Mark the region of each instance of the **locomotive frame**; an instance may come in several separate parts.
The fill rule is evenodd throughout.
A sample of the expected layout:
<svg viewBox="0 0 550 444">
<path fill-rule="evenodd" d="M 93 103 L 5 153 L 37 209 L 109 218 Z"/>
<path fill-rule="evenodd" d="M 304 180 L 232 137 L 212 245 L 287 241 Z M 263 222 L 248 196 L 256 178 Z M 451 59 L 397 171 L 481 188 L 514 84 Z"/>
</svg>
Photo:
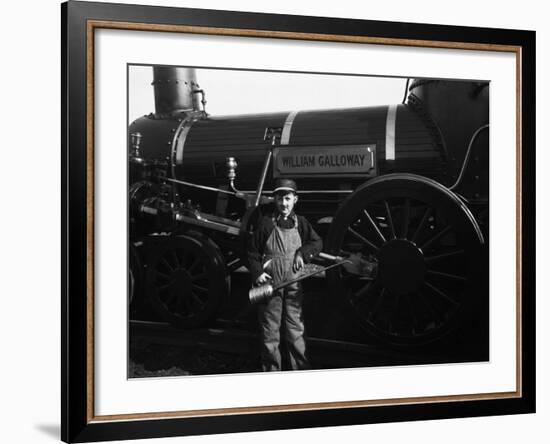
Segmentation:
<svg viewBox="0 0 550 444">
<path fill-rule="evenodd" d="M 64 61 L 68 69 L 64 74 L 65 87 L 64 115 L 64 163 L 71 166 L 63 174 L 64 212 L 69 218 L 64 218 L 63 311 L 63 394 L 62 437 L 66 442 L 121 438 L 155 437 L 175 435 L 366 423 L 375 422 L 534 412 L 535 405 L 534 348 L 534 34 L 523 31 L 488 30 L 420 25 L 402 25 L 368 21 L 368 41 L 375 43 L 405 44 L 423 46 L 470 48 L 510 51 L 516 53 L 518 72 L 522 80 L 518 87 L 518 120 L 521 124 L 517 147 L 521 162 L 517 198 L 521 204 L 520 213 L 521 232 L 519 236 L 521 275 L 518 281 L 518 291 L 521 315 L 518 319 L 518 391 L 477 396 L 418 398 L 388 402 L 330 403 L 311 406 L 296 405 L 234 410 L 223 409 L 158 415 L 144 414 L 100 417 L 94 415 L 93 307 L 93 157 L 85 158 L 93 152 L 92 127 L 93 94 L 87 89 L 88 102 L 83 101 L 86 67 L 83 48 L 88 50 L 88 73 L 93 73 L 93 28 L 144 29 L 160 29 L 164 27 L 218 25 L 241 30 L 242 35 L 264 35 L 280 31 L 287 38 L 298 33 L 323 40 L 345 41 L 350 29 L 359 29 L 350 41 L 361 40 L 367 22 L 266 15 L 152 8 L 96 5 L 72 2 L 63 6 Z M 470 44 L 457 44 L 453 42 L 464 41 L 466 35 Z M 148 22 L 140 26 L 128 22 Z M 86 35 L 92 38 L 86 45 Z"/>
</svg>

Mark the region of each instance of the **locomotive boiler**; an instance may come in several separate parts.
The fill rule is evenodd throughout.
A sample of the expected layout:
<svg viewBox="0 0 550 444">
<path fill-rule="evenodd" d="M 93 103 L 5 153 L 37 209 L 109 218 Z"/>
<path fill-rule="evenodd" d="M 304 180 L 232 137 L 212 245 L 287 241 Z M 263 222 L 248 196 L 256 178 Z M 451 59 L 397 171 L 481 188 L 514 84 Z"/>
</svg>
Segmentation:
<svg viewBox="0 0 550 444">
<path fill-rule="evenodd" d="M 359 323 L 371 334 L 391 344 L 416 345 L 439 339 L 456 326 L 485 311 L 488 298 L 488 264 L 489 170 L 488 160 L 489 84 L 484 82 L 420 79 L 408 81 L 404 102 L 382 106 L 306 111 L 299 108 L 285 112 L 231 116 L 210 116 L 206 111 L 206 92 L 200 88 L 193 68 L 153 67 L 155 111 L 132 122 L 129 129 L 130 298 L 137 298 L 140 291 L 163 318 L 182 328 L 194 327 L 208 323 L 229 291 L 232 273 L 246 266 L 246 241 L 260 215 L 272 210 L 270 192 L 277 177 L 291 177 L 299 182 L 299 211 L 310 220 L 324 239 L 324 253 L 375 264 L 376 275 L 366 275 L 335 266 L 325 275 L 335 299 L 345 300 Z"/>
</svg>

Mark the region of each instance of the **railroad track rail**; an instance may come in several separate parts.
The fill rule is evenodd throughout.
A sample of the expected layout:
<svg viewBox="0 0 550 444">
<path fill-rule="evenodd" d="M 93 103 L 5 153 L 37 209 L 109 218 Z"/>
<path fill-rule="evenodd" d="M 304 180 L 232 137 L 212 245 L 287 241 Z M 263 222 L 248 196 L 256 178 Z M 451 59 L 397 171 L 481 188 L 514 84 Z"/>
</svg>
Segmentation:
<svg viewBox="0 0 550 444">
<path fill-rule="evenodd" d="M 156 344 L 195 348 L 235 355 L 255 354 L 258 349 L 259 340 L 256 333 L 233 327 L 221 327 L 180 330 L 173 327 L 169 323 L 135 320 L 130 320 L 130 341 L 144 341 L 150 344 Z M 397 350 L 375 344 L 368 344 L 312 337 L 308 337 L 307 341 L 310 358 L 317 368 L 338 368 L 361 367 L 388 365 L 408 365 L 445 362 L 449 362 L 449 358 L 439 355 L 435 356 L 430 353 L 421 353 L 417 351 L 405 350 Z"/>
</svg>

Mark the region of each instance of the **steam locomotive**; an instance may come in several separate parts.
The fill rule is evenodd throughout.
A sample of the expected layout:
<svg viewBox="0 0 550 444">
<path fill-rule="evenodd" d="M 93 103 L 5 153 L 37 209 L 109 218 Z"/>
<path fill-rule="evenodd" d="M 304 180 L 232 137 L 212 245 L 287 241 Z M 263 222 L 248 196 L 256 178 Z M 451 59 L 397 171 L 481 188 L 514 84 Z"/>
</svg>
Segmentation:
<svg viewBox="0 0 550 444">
<path fill-rule="evenodd" d="M 489 144 L 489 83 L 483 82 L 423 79 L 408 81 L 404 102 L 383 106 L 215 117 L 206 113 L 206 94 L 197 81 L 195 69 L 160 66 L 153 68 L 155 111 L 130 123 L 128 133 L 129 173 L 129 226 L 130 300 L 145 296 L 161 317 L 182 329 L 204 325 L 215 316 L 222 300 L 228 296 L 232 274 L 246 265 L 246 242 L 259 217 L 272 209 L 270 191 L 276 178 L 290 177 L 298 181 L 300 189 L 299 210 L 324 238 L 324 253 L 376 263 L 377 274 L 373 277 L 336 267 L 325 274 L 334 298 L 345 300 L 356 320 L 371 334 L 390 344 L 415 345 L 437 340 L 483 311 L 488 302 Z"/>
</svg>

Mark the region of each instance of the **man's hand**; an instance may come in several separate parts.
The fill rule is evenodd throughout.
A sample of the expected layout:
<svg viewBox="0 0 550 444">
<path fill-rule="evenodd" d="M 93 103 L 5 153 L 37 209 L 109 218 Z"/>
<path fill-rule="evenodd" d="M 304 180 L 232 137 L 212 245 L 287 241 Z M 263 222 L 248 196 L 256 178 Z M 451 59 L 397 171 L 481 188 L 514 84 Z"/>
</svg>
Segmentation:
<svg viewBox="0 0 550 444">
<path fill-rule="evenodd" d="M 272 279 L 270 275 L 264 272 L 256 279 L 256 284 L 259 285 L 265 284 L 268 281 Z"/>
<path fill-rule="evenodd" d="M 302 253 L 301 252 L 297 252 L 294 259 L 293 266 L 293 272 L 295 273 L 302 269 L 303 269 L 304 265 L 305 265 Z"/>
</svg>

